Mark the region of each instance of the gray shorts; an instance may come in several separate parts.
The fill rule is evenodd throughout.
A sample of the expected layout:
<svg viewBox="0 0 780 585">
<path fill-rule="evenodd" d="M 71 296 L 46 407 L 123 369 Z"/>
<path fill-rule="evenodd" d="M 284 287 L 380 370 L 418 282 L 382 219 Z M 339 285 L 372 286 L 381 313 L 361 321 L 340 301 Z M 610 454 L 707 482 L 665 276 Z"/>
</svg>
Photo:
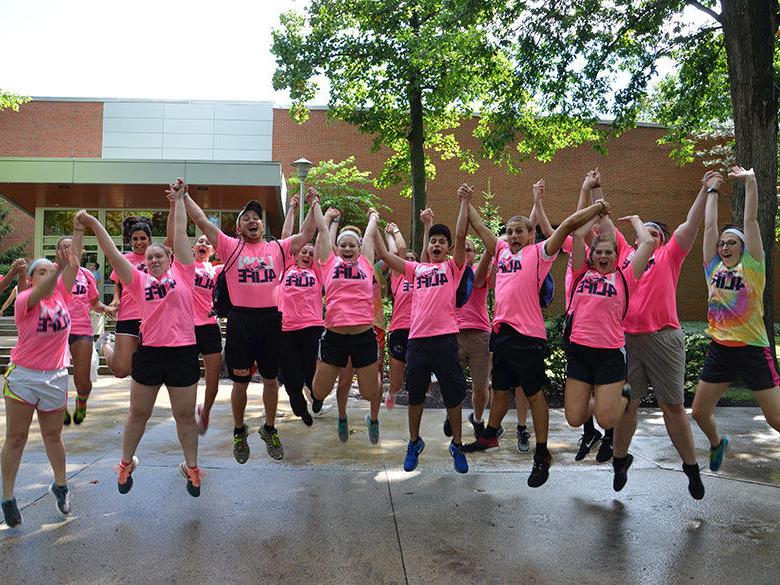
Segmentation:
<svg viewBox="0 0 780 585">
<path fill-rule="evenodd" d="M 489 384 L 490 367 L 489 352 L 490 331 L 479 330 L 475 329 L 463 329 L 458 334 L 458 357 L 464 372 L 468 369 L 471 375 L 473 387 L 478 388 L 487 388 Z"/>
<path fill-rule="evenodd" d="M 647 394 L 650 385 L 658 401 L 672 405 L 684 403 L 685 356 L 685 335 L 681 329 L 667 328 L 654 333 L 637 335 L 625 334 L 627 357 L 627 381 L 631 386 L 631 400 L 638 400 Z"/>
<path fill-rule="evenodd" d="M 47 413 L 60 411 L 64 410 L 67 402 L 68 374 L 68 368 L 48 371 L 34 370 L 11 363 L 4 374 L 5 381 L 3 389 L 4 396 L 30 406 L 41 412 Z"/>
</svg>

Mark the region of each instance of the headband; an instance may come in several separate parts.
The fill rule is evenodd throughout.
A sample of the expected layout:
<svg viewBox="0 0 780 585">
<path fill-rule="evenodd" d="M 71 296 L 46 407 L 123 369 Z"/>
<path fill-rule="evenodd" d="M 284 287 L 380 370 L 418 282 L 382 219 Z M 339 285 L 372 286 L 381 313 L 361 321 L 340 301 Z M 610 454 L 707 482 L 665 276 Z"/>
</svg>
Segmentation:
<svg viewBox="0 0 780 585">
<path fill-rule="evenodd" d="M 745 240 L 745 236 L 743 232 L 737 228 L 727 228 L 722 232 L 721 236 L 728 233 L 732 234 L 738 237 L 742 242 L 744 244 Z"/>
<path fill-rule="evenodd" d="M 654 222 L 649 221 L 651 222 L 646 222 L 642 225 L 649 228 L 652 227 L 659 231 L 662 243 L 663 242 L 665 242 L 665 233 L 663 229 L 661 226 Z"/>
<path fill-rule="evenodd" d="M 37 266 L 45 262 L 51 263 L 51 261 L 45 258 L 38 258 L 31 262 L 28 267 L 27 272 L 28 277 L 32 277 L 34 271 Z"/>
<path fill-rule="evenodd" d="M 357 240 L 358 244 L 362 246 L 362 239 L 358 233 L 352 230 L 345 230 L 338 234 L 336 242 L 338 243 L 345 237 L 352 237 Z"/>
</svg>

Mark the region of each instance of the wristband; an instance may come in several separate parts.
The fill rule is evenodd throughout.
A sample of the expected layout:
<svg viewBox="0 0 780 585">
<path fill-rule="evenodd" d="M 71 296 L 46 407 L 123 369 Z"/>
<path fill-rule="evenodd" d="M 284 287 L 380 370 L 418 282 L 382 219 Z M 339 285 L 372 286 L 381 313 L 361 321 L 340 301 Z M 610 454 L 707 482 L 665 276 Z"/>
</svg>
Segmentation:
<svg viewBox="0 0 780 585">
<path fill-rule="evenodd" d="M 399 229 L 397 229 L 392 232 L 393 235 L 399 234 L 402 231 Z"/>
<path fill-rule="evenodd" d="M 714 193 L 719 194 L 719 191 L 713 187 L 708 187 L 706 191 L 708 195 L 709 194 Z"/>
</svg>

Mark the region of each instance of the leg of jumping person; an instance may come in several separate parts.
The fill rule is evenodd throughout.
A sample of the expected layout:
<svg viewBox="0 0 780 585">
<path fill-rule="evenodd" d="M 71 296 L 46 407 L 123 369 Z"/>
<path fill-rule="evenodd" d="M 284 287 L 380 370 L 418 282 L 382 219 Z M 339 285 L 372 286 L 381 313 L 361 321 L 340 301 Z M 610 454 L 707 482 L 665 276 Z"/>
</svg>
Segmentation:
<svg viewBox="0 0 780 585">
<path fill-rule="evenodd" d="M 367 430 L 370 442 L 373 444 L 377 444 L 379 440 L 379 429 L 378 412 L 381 405 L 381 400 L 382 392 L 377 382 L 377 361 L 372 364 L 356 369 L 358 384 L 361 396 L 369 401 L 370 405 L 370 412 L 366 419 Z"/>
<path fill-rule="evenodd" d="M 318 361 L 313 381 L 313 386 L 312 391 L 314 400 L 321 404 L 328 396 L 331 393 L 340 373 L 344 368 L 339 366 Z M 338 424 L 340 438 L 347 437 L 341 440 L 348 439 L 348 427 L 347 425 L 345 403 L 343 413 L 341 403 L 337 403 L 339 409 Z M 345 433 L 340 432 L 343 425 Z"/>
<path fill-rule="evenodd" d="M 5 434 L 5 442 L 2 449 L 1 459 L 2 465 L 2 501 L 11 501 L 14 497 L 14 490 L 15 480 L 27 440 L 32 419 L 35 410 L 34 406 L 6 396 L 4 401 L 6 425 Z"/>
<path fill-rule="evenodd" d="M 535 432 L 536 444 L 533 467 L 528 479 L 528 483 L 529 487 L 539 487 L 545 483 L 549 477 L 549 469 L 551 465 L 552 458 L 547 447 L 547 443 L 549 430 L 549 408 L 544 393 L 539 389 L 533 395 L 527 396 L 531 412 L 532 420 Z"/>
<path fill-rule="evenodd" d="M 308 404 L 303 393 L 303 388 L 306 381 L 308 364 L 306 362 L 308 358 L 305 345 L 305 337 L 307 332 L 303 330 L 296 331 L 282 332 L 282 350 L 280 356 L 280 370 L 283 375 L 285 383 L 284 387 L 287 394 L 294 414 L 302 419 L 305 424 L 309 426 L 313 425 L 313 420 L 308 410 Z"/>
<path fill-rule="evenodd" d="M 91 372 L 91 367 L 93 348 L 93 342 L 91 338 L 87 338 L 76 341 L 70 345 L 70 349 L 74 371 L 73 378 L 77 396 L 75 408 L 73 416 L 73 422 L 78 425 L 83 421 L 86 415 L 87 405 L 87 401 L 92 389 Z"/>
<path fill-rule="evenodd" d="M 527 422 L 529 407 L 528 401 L 524 393 L 515 389 L 515 399 L 517 422 L 516 430 L 517 442 L 517 447 L 520 452 L 528 452 L 530 448 L 530 434 L 527 430 Z"/>
<path fill-rule="evenodd" d="M 66 473 L 66 455 L 65 448 L 62 438 L 63 419 L 61 411 L 46 412 L 36 411 L 40 427 L 41 436 L 45 447 L 46 453 L 53 470 L 54 480 L 50 490 L 57 500 L 57 506 L 60 512 L 66 515 L 70 513 L 70 504 Z"/>
<path fill-rule="evenodd" d="M 147 386 L 131 380 L 130 393 L 130 406 L 122 437 L 122 456 L 118 471 L 118 490 L 125 495 L 133 486 L 132 473 L 139 463 L 135 453 L 138 445 L 145 431 L 147 421 L 152 413 L 158 392 L 161 385 Z"/>
<path fill-rule="evenodd" d="M 203 355 L 205 375 L 205 385 L 204 402 L 196 411 L 196 422 L 200 434 L 204 434 L 208 429 L 210 414 L 216 399 L 218 393 L 220 373 L 222 362 L 222 356 L 220 352 Z"/>
<path fill-rule="evenodd" d="M 115 377 L 122 379 L 128 376 L 131 372 L 132 360 L 133 354 L 138 350 L 138 337 L 133 335 L 117 334 L 113 348 L 109 342 L 103 345 L 103 352 L 108 366 L 111 370 Z"/>
<path fill-rule="evenodd" d="M 565 415 L 569 425 L 576 428 L 582 426 L 587 420 L 591 418 L 593 410 L 593 385 L 587 382 L 567 377 L 565 389 Z"/>
<path fill-rule="evenodd" d="M 349 394 L 354 376 L 354 370 L 352 366 L 351 360 L 348 360 L 346 367 L 341 370 L 338 376 L 336 394 L 338 418 L 337 426 L 338 436 L 342 442 L 346 442 L 349 437 L 349 431 L 347 413 L 347 407 Z"/>
<path fill-rule="evenodd" d="M 624 390 L 625 380 L 607 384 L 596 384 L 594 388 L 594 401 L 593 412 L 596 420 L 602 428 L 613 428 L 618 423 L 628 404 L 628 398 L 623 394 Z"/>
<path fill-rule="evenodd" d="M 780 433 L 780 388 L 776 386 L 775 387 L 763 390 L 754 391 L 754 395 L 761 408 L 766 420 L 767 424 Z"/>
<path fill-rule="evenodd" d="M 714 415 L 714 410 L 720 398 L 729 386 L 730 382 L 711 383 L 700 380 L 694 398 L 692 409 L 692 416 L 710 443 L 710 469 L 717 472 L 728 444 L 728 439 L 720 435 Z M 718 461 L 713 461 L 713 453 L 717 455 Z"/>
<path fill-rule="evenodd" d="M 200 496 L 201 476 L 197 458 L 198 454 L 198 428 L 195 420 L 194 411 L 197 398 L 197 383 L 190 386 L 185 387 L 167 386 L 173 416 L 176 424 L 177 435 L 184 455 L 184 460 L 179 467 L 181 475 L 187 480 L 186 489 L 191 496 L 196 497 Z"/>
<path fill-rule="evenodd" d="M 405 364 L 403 361 L 390 357 L 389 361 L 390 373 L 389 388 L 386 403 L 387 408 L 392 409 L 395 405 L 395 398 L 397 394 L 403 386 L 404 376 L 404 370 Z"/>
</svg>

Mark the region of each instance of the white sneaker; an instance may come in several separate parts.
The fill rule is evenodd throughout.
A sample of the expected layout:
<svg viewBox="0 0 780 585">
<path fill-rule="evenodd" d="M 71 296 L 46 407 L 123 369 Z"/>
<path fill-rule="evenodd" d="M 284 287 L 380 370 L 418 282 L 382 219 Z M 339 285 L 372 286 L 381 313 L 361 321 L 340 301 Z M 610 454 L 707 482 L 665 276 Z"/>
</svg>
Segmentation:
<svg viewBox="0 0 780 585">
<path fill-rule="evenodd" d="M 115 338 L 114 334 L 108 331 L 104 330 L 100 335 L 98 339 L 95 344 L 99 355 L 103 355 L 103 348 L 106 343 L 113 345 L 115 342 Z"/>
<path fill-rule="evenodd" d="M 323 404 L 323 405 L 320 411 L 316 413 L 312 413 L 314 418 L 318 418 L 329 412 L 333 409 L 333 405 L 331 404 Z"/>
</svg>

